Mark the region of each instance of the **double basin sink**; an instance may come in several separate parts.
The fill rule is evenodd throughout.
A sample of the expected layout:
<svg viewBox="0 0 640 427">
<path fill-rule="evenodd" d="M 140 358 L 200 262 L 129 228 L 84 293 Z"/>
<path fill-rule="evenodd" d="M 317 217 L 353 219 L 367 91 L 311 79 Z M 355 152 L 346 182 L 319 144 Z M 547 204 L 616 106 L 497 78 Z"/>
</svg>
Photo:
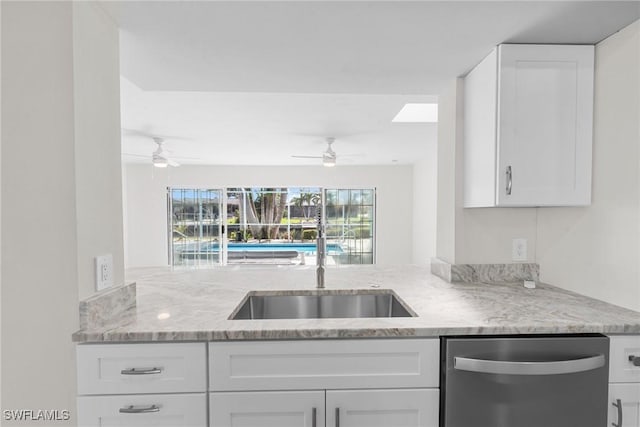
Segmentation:
<svg viewBox="0 0 640 427">
<path fill-rule="evenodd" d="M 230 316 L 230 320 L 253 319 L 313 319 L 336 318 L 380 318 L 403 317 L 416 317 L 415 313 L 391 290 L 360 290 L 324 291 L 318 290 L 316 291 L 298 291 L 250 292 Z"/>
</svg>

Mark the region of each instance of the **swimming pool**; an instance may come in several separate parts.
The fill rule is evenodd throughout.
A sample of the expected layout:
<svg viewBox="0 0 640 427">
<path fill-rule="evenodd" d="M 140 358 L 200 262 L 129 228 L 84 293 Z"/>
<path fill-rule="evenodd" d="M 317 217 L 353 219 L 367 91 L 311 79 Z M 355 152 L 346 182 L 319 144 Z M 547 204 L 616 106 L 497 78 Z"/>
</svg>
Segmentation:
<svg viewBox="0 0 640 427">
<path fill-rule="evenodd" d="M 312 255 L 316 253 L 316 243 L 228 243 L 227 247 L 229 252 L 270 252 L 295 251 L 304 253 L 306 255 Z M 331 243 L 333 244 L 327 244 L 327 254 L 340 254 L 344 252 L 342 248 L 339 244 Z M 213 243 L 205 246 L 200 249 L 201 252 L 219 252 L 221 246 L 217 243 Z"/>
</svg>

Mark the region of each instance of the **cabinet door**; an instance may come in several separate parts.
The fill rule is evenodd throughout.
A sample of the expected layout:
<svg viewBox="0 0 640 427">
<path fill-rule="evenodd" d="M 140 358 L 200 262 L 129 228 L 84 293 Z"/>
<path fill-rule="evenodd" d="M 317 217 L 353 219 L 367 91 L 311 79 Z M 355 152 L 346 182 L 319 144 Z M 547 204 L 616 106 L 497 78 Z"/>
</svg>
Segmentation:
<svg viewBox="0 0 640 427">
<path fill-rule="evenodd" d="M 626 383 L 624 384 L 610 384 L 609 389 L 609 400 L 608 421 L 607 426 L 620 427 L 640 427 L 640 383 Z"/>
<path fill-rule="evenodd" d="M 78 427 L 136 427 L 140 426 L 151 427 L 206 427 L 207 423 L 206 392 L 197 394 L 151 394 L 129 395 L 95 396 L 82 396 L 77 398 L 78 408 Z"/>
<path fill-rule="evenodd" d="M 353 390 L 327 391 L 326 401 L 327 415 L 327 427 L 438 427 L 439 417 L 439 389 L 400 389 L 398 390 Z"/>
<path fill-rule="evenodd" d="M 220 392 L 210 393 L 210 411 L 211 427 L 325 427 L 324 405 L 325 395 L 324 391 L 297 391 L 295 392 L 232 392 L 224 393 Z"/>
<path fill-rule="evenodd" d="M 543 206 L 590 205 L 592 144 L 594 46 L 530 45 L 501 45 L 498 50 L 499 58 L 498 140 L 497 201 L 498 206 Z"/>
</svg>

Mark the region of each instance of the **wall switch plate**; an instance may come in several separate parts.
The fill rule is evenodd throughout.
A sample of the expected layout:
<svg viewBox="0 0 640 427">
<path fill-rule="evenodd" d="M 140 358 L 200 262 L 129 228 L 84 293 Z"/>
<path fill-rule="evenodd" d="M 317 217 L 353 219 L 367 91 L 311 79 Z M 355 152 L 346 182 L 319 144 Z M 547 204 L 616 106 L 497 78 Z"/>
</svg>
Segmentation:
<svg viewBox="0 0 640 427">
<path fill-rule="evenodd" d="M 527 261 L 527 238 L 513 238 L 512 241 L 512 261 Z"/>
<path fill-rule="evenodd" d="M 95 257 L 96 272 L 96 290 L 99 291 L 113 286 L 113 258 L 111 254 L 100 256 Z"/>
</svg>

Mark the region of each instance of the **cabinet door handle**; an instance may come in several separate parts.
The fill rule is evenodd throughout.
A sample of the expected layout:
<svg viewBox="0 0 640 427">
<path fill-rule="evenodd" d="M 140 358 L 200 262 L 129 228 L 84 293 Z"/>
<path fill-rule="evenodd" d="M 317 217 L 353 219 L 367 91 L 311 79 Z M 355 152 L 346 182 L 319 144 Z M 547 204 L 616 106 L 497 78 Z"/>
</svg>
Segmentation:
<svg viewBox="0 0 640 427">
<path fill-rule="evenodd" d="M 639 367 L 640 367 L 640 356 L 630 355 L 629 355 L 628 359 L 634 366 Z"/>
<path fill-rule="evenodd" d="M 134 414 L 159 412 L 161 408 L 157 405 L 154 404 L 150 406 L 141 407 L 137 407 L 133 405 L 118 409 L 120 413 Z"/>
<path fill-rule="evenodd" d="M 154 368 L 133 368 L 121 370 L 121 375 L 144 375 L 161 374 L 162 372 L 162 368 L 152 367 Z"/>
<path fill-rule="evenodd" d="M 613 406 L 617 408 L 617 423 L 612 423 L 612 427 L 623 427 L 623 413 L 621 399 L 616 399 L 616 401 L 611 403 Z"/>
<path fill-rule="evenodd" d="M 317 427 L 317 410 L 314 406 L 312 409 L 312 427 Z"/>
<path fill-rule="evenodd" d="M 336 408 L 335 411 L 335 427 L 340 427 L 340 408 Z"/>
<path fill-rule="evenodd" d="M 511 166 L 507 166 L 506 171 L 506 193 L 507 195 L 511 195 L 512 191 L 512 170 Z"/>
</svg>

